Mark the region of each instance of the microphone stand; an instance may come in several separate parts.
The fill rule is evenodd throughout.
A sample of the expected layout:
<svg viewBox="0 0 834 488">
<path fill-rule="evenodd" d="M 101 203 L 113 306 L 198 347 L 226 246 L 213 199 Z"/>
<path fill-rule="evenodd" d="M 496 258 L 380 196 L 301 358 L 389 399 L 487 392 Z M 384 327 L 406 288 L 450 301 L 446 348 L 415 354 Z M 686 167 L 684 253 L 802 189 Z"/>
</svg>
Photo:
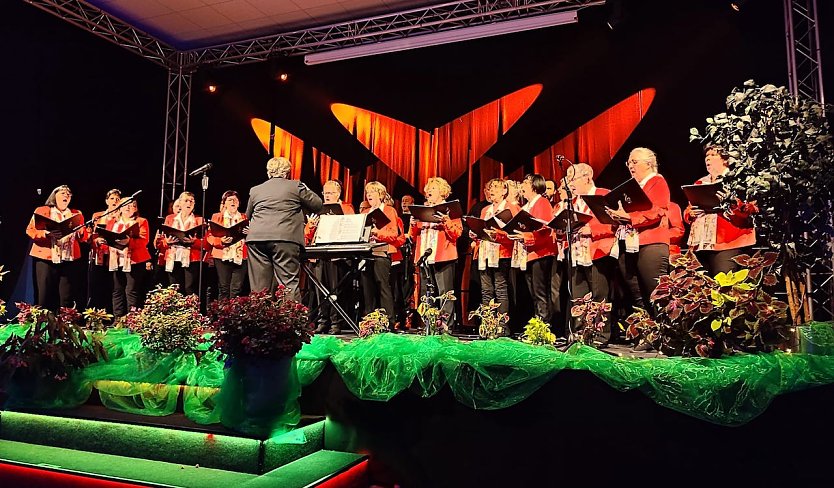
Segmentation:
<svg viewBox="0 0 834 488">
<path fill-rule="evenodd" d="M 432 301 L 436 292 L 435 285 L 435 277 L 434 268 L 426 261 L 433 251 L 432 249 L 427 249 L 418 261 L 417 266 L 421 271 L 421 279 L 425 278 L 426 280 L 425 297 Z M 424 320 L 425 331 L 424 331 L 427 336 L 431 334 L 431 324 L 425 323 Z"/>
<path fill-rule="evenodd" d="M 202 285 L 205 254 L 205 247 L 204 236 L 200 242 L 200 257 L 198 277 L 198 298 L 200 298 L 200 305 L 202 312 L 206 311 L 207 302 L 209 297 L 206 295 L 206 300 L 202 300 L 203 292 Z M 205 212 L 206 202 L 206 194 L 209 184 L 208 169 L 202 174 L 201 184 L 202 190 L 202 205 L 201 216 L 203 220 L 203 225 L 206 226 L 206 216 Z"/>
<path fill-rule="evenodd" d="M 567 197 L 567 209 L 568 215 L 566 229 L 567 244 L 566 253 L 566 261 L 567 269 L 566 273 L 567 281 L 566 285 L 567 291 L 567 304 L 565 314 L 567 338 L 563 351 L 565 351 L 576 342 L 573 330 L 571 313 L 573 297 L 573 288 L 572 284 L 573 278 L 573 264 L 572 260 L 573 238 L 572 223 L 575 215 L 573 205 L 573 195 L 568 184 L 567 178 L 567 174 L 563 166 L 564 156 L 557 156 L 557 160 L 560 170 L 563 175 L 562 179 Z M 573 163 L 567 160 L 572 166 Z"/>
</svg>

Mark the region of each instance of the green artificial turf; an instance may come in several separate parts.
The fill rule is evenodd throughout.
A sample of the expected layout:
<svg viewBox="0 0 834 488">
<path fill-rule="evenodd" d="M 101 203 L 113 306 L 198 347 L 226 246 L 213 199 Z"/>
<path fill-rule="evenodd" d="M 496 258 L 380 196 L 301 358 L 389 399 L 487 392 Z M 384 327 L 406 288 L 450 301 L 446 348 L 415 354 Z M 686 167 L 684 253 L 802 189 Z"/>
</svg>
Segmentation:
<svg viewBox="0 0 834 488">
<path fill-rule="evenodd" d="M 324 448 L 324 421 L 319 421 L 281 436 L 266 440 L 263 445 L 264 452 L 263 471 L 268 472 Z"/>
<path fill-rule="evenodd" d="M 320 450 L 309 455 L 285 465 L 247 482 L 242 487 L 249 488 L 279 486 L 283 488 L 296 487 L 302 488 L 310 485 L 331 475 L 342 471 L 362 460 L 364 456 L 358 454 L 324 450 Z"/>
</svg>

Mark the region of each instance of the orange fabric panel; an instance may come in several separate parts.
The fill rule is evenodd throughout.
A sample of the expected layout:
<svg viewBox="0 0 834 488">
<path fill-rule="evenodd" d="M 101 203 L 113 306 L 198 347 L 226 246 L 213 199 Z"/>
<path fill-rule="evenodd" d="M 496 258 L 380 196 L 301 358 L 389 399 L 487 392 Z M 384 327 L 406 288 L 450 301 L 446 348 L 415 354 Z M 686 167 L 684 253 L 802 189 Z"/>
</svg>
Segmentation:
<svg viewBox="0 0 834 488">
<path fill-rule="evenodd" d="M 314 147 L 312 149 L 314 170 L 319 176 L 322 185 L 329 180 L 335 180 L 340 182 L 342 186 L 342 194 L 341 198 L 343 202 L 352 202 L 353 179 L 349 168 L 342 166 L 338 161 Z"/>
<path fill-rule="evenodd" d="M 292 162 L 291 178 L 296 179 L 300 178 L 301 174 L 301 168 L 303 156 L 304 143 L 301 139 L 275 125 L 274 136 L 274 157 L 286 157 Z M 267 121 L 261 119 L 253 118 L 251 122 L 252 127 L 257 137 L 267 152 L 269 151 L 270 137 L 270 130 L 271 124 Z"/>
<path fill-rule="evenodd" d="M 501 125 L 504 135 L 514 125 L 538 97 L 542 90 L 542 84 L 536 84 L 521 89 L 500 99 L 501 111 Z"/>
<path fill-rule="evenodd" d="M 608 109 L 538 155 L 534 159 L 534 171 L 549 179 L 557 179 L 563 177 L 556 159 L 556 155 L 564 155 L 569 161 L 589 163 L 594 169 L 595 175 L 599 175 L 625 143 L 633 131 L 642 120 L 654 99 L 655 89 L 649 88 L 638 92 Z"/>
</svg>

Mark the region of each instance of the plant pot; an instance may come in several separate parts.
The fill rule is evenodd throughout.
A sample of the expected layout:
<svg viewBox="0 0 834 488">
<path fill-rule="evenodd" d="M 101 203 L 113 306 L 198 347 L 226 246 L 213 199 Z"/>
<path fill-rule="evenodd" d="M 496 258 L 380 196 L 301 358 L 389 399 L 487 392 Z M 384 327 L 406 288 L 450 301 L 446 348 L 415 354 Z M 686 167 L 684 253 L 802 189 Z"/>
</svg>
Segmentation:
<svg viewBox="0 0 834 488">
<path fill-rule="evenodd" d="M 224 381 L 217 399 L 221 422 L 226 427 L 251 435 L 266 437 L 288 431 L 300 421 L 300 409 L 298 403 L 300 392 L 300 385 L 298 381 L 294 356 L 287 356 L 273 359 L 248 356 L 240 356 L 229 359 Z"/>
<path fill-rule="evenodd" d="M 17 369 L 10 379 L 6 393 L 7 397 L 3 407 L 7 409 L 33 408 L 38 409 L 63 408 L 74 408 L 86 402 L 90 395 L 92 387 L 90 383 L 78 380 L 78 375 L 71 375 L 67 379 L 59 381 L 49 377 L 43 377 L 31 373 L 25 369 Z"/>
</svg>

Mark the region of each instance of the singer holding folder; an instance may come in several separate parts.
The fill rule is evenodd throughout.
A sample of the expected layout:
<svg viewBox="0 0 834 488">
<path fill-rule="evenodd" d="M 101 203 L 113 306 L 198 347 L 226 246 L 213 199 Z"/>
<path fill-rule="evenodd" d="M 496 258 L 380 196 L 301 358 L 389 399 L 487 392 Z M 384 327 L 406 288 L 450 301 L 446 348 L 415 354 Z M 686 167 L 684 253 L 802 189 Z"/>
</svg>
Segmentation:
<svg viewBox="0 0 834 488">
<path fill-rule="evenodd" d="M 107 192 L 105 202 L 107 206 L 107 210 L 94 212 L 92 216 L 93 226 L 90 238 L 90 246 L 88 272 L 88 288 L 87 307 L 104 308 L 112 313 L 112 276 L 108 269 L 109 259 L 109 249 L 104 239 L 96 235 L 96 227 L 101 226 L 106 227 L 109 222 L 118 218 L 119 214 L 113 210 L 118 206 L 122 197 L 120 190 L 114 188 Z M 112 212 L 104 215 L 108 211 Z"/>
<path fill-rule="evenodd" d="M 165 235 L 157 243 L 160 252 L 164 252 L 165 260 L 165 269 L 169 276 L 170 283 L 179 285 L 181 292 L 186 295 L 197 294 L 196 283 L 199 271 L 199 264 L 204 241 L 199 234 L 180 239 L 174 236 Z M 203 225 L 203 219 L 193 213 L 195 202 L 193 193 L 185 191 L 180 194 L 178 200 L 180 207 L 179 213 L 167 216 L 163 225 L 182 231 L 186 231 Z"/>
<path fill-rule="evenodd" d="M 402 245 L 405 239 L 397 225 L 398 216 L 394 206 L 384 204 L 390 198 L 384 185 L 376 180 L 365 184 L 365 198 L 369 207 L 361 209 L 361 213 L 369 213 L 379 208 L 389 220 L 382 228 L 373 227 L 371 231 L 371 240 L 375 242 L 383 242 L 388 244 L 385 256 L 368 261 L 362 272 L 362 282 L 364 305 L 364 314 L 368 314 L 378 308 L 384 309 L 392 326 L 396 317 L 394 308 L 393 293 L 390 280 L 392 261 L 391 256 L 397 252 L 397 245 Z"/>
<path fill-rule="evenodd" d="M 535 231 L 531 232 L 517 232 L 510 234 L 509 238 L 515 241 L 511 266 L 525 272 L 525 277 L 534 307 L 534 315 L 545 321 L 551 319 L 551 299 L 550 295 L 552 266 L 556 248 L 551 228 L 546 225 Z M 525 176 L 521 186 L 523 195 L 526 201 L 522 209 L 536 219 L 546 222 L 552 220 L 553 210 L 551 204 L 544 195 L 546 188 L 545 179 L 538 173 Z"/>
<path fill-rule="evenodd" d="M 755 245 L 756 237 L 751 216 L 759 211 L 754 203 L 746 203 L 738 201 L 729 211 L 717 213 L 712 212 L 708 213 L 703 209 L 690 203 L 684 212 L 684 220 L 692 225 L 688 242 L 690 248 L 694 250 L 699 260 L 712 277 L 721 272 L 735 271 L 739 268 L 732 258 L 745 252 L 745 248 Z M 696 186 L 720 182 L 729 170 L 729 155 L 724 148 L 708 145 L 705 149 L 705 163 L 708 174 L 695 182 Z"/>
<path fill-rule="evenodd" d="M 138 203 L 134 200 L 123 205 L 120 210 L 117 218 L 109 221 L 106 225 L 106 230 L 116 233 L 121 233 L 130 229 L 135 225 L 135 231 L 129 234 L 122 240 L 115 242 L 116 246 L 110 247 L 108 255 L 108 269 L 112 273 L 113 285 L 112 299 L 113 305 L 113 312 L 116 317 L 126 316 L 132 307 L 141 307 L 144 301 L 143 296 L 143 284 L 146 273 L 145 264 L 151 258 L 147 248 L 149 240 L 149 225 L 147 220 L 139 216 Z"/>
<path fill-rule="evenodd" d="M 211 247 L 211 252 L 217 273 L 219 294 L 218 299 L 241 297 L 243 286 L 246 279 L 248 251 L 243 239 L 232 236 L 219 236 L 213 235 L 210 227 L 206 240 Z M 221 198 L 220 211 L 212 215 L 211 221 L 225 228 L 229 228 L 246 221 L 246 216 L 239 211 L 239 196 L 236 191 L 230 190 L 223 193 Z"/>
<path fill-rule="evenodd" d="M 616 234 L 620 240 L 619 259 L 620 271 L 626 284 L 626 291 L 633 306 L 648 310 L 651 315 L 655 314 L 650 305 L 649 297 L 657 285 L 660 276 L 668 273 L 670 240 L 667 213 L 670 200 L 670 192 L 667 182 L 657 171 L 658 167 L 656 154 L 649 149 L 639 147 L 631 150 L 627 163 L 628 170 L 641 187 L 653 205 L 649 210 L 626 212 L 622 209 L 622 203 L 618 209 L 607 209 L 608 214 L 621 224 Z"/>
<path fill-rule="evenodd" d="M 509 286 L 511 262 L 513 251 L 513 241 L 508 237 L 507 233 L 499 229 L 486 229 L 485 231 L 493 241 L 478 240 L 475 250 L 475 258 L 480 277 L 481 295 L 481 304 L 486 305 L 492 300 L 499 304 L 498 313 L 509 313 Z M 489 181 L 487 188 L 487 194 L 490 203 L 481 210 L 480 215 L 481 220 L 488 220 L 505 210 L 509 210 L 514 217 L 521 208 L 516 204 L 512 203 L 507 200 L 509 189 L 506 181 L 497 178 Z"/>
<path fill-rule="evenodd" d="M 72 307 L 74 303 L 74 288 L 79 277 L 78 260 L 81 256 L 79 243 L 87 240 L 88 230 L 83 226 L 71 233 L 64 235 L 63 231 L 47 228 L 38 228 L 34 214 L 26 229 L 26 233 L 33 240 L 30 254 L 33 258 L 36 282 L 37 305 L 57 313 L 59 307 Z M 34 213 L 57 223 L 73 218 L 82 225 L 84 221 L 81 212 L 68 208 L 73 194 L 67 185 L 60 185 L 51 192 L 44 205 L 36 208 Z"/>
</svg>

